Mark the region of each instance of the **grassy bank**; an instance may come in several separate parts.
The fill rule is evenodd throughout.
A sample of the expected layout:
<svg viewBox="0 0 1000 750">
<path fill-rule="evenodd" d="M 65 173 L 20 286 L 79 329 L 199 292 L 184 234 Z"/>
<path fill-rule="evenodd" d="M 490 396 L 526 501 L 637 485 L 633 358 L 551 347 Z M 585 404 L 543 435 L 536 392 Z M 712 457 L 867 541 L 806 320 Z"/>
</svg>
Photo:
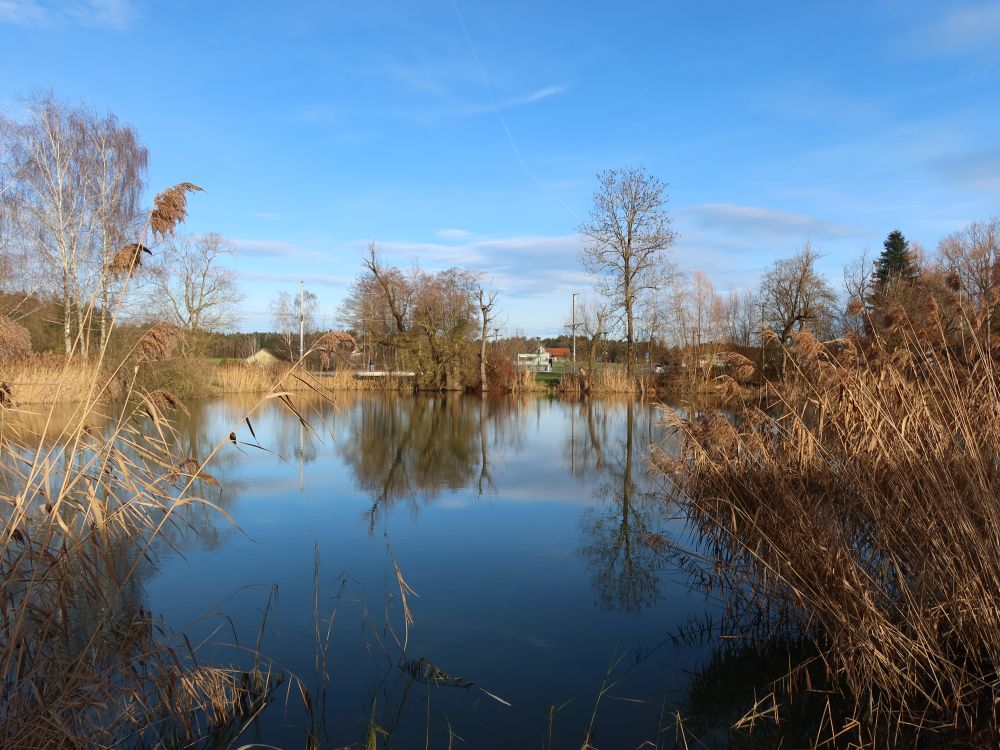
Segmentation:
<svg viewBox="0 0 1000 750">
<path fill-rule="evenodd" d="M 101 399 L 120 395 L 124 389 L 134 386 L 147 391 L 163 389 L 185 399 L 200 398 L 236 393 L 266 393 L 278 387 L 287 391 L 330 390 L 389 390 L 412 389 L 412 383 L 402 380 L 368 380 L 355 378 L 351 372 L 340 371 L 318 376 L 311 375 L 289 365 L 267 368 L 249 366 L 242 364 L 219 364 L 199 359 L 180 359 L 140 363 L 134 368 L 103 368 L 78 358 L 69 360 L 59 355 L 39 355 L 5 365 L 0 380 L 8 386 L 10 399 L 15 403 L 25 405 L 80 402 L 88 399 L 94 386 Z"/>
<path fill-rule="evenodd" d="M 995 671 L 1000 662 L 1000 494 L 996 478 L 1000 460 L 1000 395 L 994 352 L 971 335 L 967 347 L 950 346 L 934 322 L 920 330 L 901 315 L 890 335 L 865 343 L 851 339 L 823 345 L 804 332 L 789 349 L 788 381 L 770 388 L 766 403 L 744 402 L 735 383 L 731 391 L 734 420 L 712 410 L 689 422 L 666 410 L 664 414 L 685 441 L 683 456 L 657 456 L 657 467 L 673 481 L 677 499 L 702 531 L 721 586 L 758 614 L 755 622 L 784 623 L 811 643 L 811 657 L 792 667 L 758 706 L 747 706 L 749 721 L 778 721 L 797 693 L 825 691 L 833 703 L 847 708 L 831 715 L 819 740 L 851 741 L 857 746 L 909 743 L 934 737 L 995 737 L 1000 727 L 994 707 L 1000 695 Z"/>
</svg>

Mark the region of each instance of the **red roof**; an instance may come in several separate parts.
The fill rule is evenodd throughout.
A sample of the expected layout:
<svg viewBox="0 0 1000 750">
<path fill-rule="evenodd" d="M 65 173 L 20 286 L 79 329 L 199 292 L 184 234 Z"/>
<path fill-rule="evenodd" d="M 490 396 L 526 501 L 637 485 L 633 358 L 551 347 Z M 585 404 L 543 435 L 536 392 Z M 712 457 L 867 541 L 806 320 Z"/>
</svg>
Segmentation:
<svg viewBox="0 0 1000 750">
<path fill-rule="evenodd" d="M 570 348 L 552 348 L 546 347 L 546 350 L 549 355 L 553 357 L 569 357 L 571 352 Z"/>
</svg>

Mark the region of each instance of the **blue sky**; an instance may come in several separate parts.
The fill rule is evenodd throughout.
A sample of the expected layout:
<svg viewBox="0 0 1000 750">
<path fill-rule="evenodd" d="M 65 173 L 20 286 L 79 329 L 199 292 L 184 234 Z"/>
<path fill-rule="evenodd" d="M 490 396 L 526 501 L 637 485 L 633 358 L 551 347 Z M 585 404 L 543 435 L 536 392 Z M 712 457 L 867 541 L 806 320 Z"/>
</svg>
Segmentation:
<svg viewBox="0 0 1000 750">
<path fill-rule="evenodd" d="M 483 272 L 500 292 L 508 331 L 557 333 L 567 315 L 571 292 L 588 293 L 591 281 L 578 265 L 576 227 L 588 210 L 598 170 L 641 165 L 669 184 L 670 208 L 680 237 L 671 253 L 682 269 L 708 272 L 721 291 L 748 286 L 774 258 L 791 254 L 807 239 L 826 253 L 824 269 L 839 283 L 842 265 L 897 227 L 929 249 L 969 221 L 1000 214 L 1000 2 L 620 2 L 610 3 L 443 0 L 299 3 L 96 0 L 0 0 L 0 106 L 16 116 L 19 96 L 38 87 L 112 111 L 136 127 L 151 152 L 150 192 L 187 179 L 207 189 L 192 198 L 188 232 L 217 231 L 235 240 L 244 291 L 245 330 L 268 326 L 267 303 L 304 277 L 329 325 L 368 240 L 377 240 L 387 261 L 432 269 L 458 264 Z"/>
</svg>

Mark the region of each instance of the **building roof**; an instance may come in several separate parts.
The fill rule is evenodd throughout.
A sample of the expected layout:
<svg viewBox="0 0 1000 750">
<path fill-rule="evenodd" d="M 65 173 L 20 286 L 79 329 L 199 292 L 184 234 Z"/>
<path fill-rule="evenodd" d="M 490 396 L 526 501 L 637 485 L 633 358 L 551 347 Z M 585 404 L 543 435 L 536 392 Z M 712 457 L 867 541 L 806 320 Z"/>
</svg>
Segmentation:
<svg viewBox="0 0 1000 750">
<path fill-rule="evenodd" d="M 244 360 L 249 364 L 272 365 L 284 361 L 283 357 L 268 349 L 262 348 Z"/>
<path fill-rule="evenodd" d="M 568 348 L 562 347 L 546 347 L 546 350 L 549 355 L 555 357 L 569 357 L 572 351 Z"/>
</svg>

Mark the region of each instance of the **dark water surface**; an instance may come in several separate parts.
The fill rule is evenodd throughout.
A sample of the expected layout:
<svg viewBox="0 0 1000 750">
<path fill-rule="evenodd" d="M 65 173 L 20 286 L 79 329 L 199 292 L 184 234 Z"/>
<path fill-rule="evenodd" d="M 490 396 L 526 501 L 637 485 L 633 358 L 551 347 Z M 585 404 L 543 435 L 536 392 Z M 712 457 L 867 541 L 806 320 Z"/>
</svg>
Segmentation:
<svg viewBox="0 0 1000 750">
<path fill-rule="evenodd" d="M 197 641 L 254 647 L 263 619 L 262 651 L 282 669 L 296 674 L 309 689 L 314 715 L 308 716 L 297 688 L 285 703 L 285 689 L 241 742 L 257 741 L 284 748 L 303 748 L 311 730 L 322 748 L 363 742 L 370 723 L 383 728 L 378 747 L 466 747 L 479 748 L 550 747 L 581 748 L 594 714 L 593 745 L 602 748 L 670 747 L 674 740 L 671 712 L 692 700 L 693 675 L 711 659 L 711 646 L 677 645 L 670 637 L 713 614 L 715 605 L 691 585 L 690 565 L 678 564 L 677 551 L 690 545 L 686 526 L 647 467 L 650 444 L 664 442 L 654 405 L 635 402 L 356 394 L 331 405 L 315 398 L 306 405 L 307 430 L 289 410 L 272 400 L 251 417 L 257 438 L 268 451 L 226 444 L 210 468 L 222 487 L 204 487 L 205 497 L 221 504 L 237 526 L 205 508 L 194 510 L 193 529 L 163 544 L 144 584 L 149 609 Z M 250 410 L 257 398 L 236 397 L 196 404 L 178 430 L 189 454 L 203 456 Z M 207 646 L 203 653 L 221 660 L 250 659 L 229 645 Z M 406 599 L 413 620 L 407 629 L 394 560 L 412 592 Z M 317 648 L 333 620 L 324 681 Z M 244 423 L 238 439 L 255 442 Z M 473 686 L 449 685 L 443 674 Z"/>
</svg>

